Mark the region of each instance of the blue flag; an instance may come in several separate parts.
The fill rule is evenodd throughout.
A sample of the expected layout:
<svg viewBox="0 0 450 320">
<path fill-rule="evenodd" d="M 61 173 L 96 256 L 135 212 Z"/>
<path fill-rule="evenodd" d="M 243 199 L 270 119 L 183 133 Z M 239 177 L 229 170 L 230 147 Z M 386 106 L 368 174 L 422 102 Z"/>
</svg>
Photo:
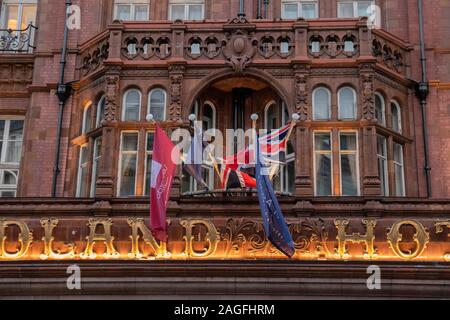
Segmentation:
<svg viewBox="0 0 450 320">
<path fill-rule="evenodd" d="M 259 143 L 257 143 L 256 177 L 259 200 L 263 219 L 265 232 L 268 238 L 274 246 L 290 258 L 295 255 L 295 246 L 282 212 L 274 191 L 273 186 L 269 178 L 268 172 L 269 170 L 262 162 L 261 152 Z"/>
</svg>

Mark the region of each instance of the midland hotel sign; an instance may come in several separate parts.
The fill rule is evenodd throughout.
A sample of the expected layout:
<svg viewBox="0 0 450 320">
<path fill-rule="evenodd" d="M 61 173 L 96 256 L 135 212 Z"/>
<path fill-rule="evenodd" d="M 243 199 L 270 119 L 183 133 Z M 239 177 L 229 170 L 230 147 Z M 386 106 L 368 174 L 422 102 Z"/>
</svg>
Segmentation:
<svg viewBox="0 0 450 320">
<path fill-rule="evenodd" d="M 143 219 L 132 217 L 102 218 L 35 218 L 27 219 L 5 218 L 0 216 L 0 261 L 73 260 L 187 260 L 203 259 L 216 260 L 286 259 L 283 254 L 274 248 L 266 239 L 261 221 L 253 218 L 229 218 L 225 217 L 180 219 L 176 218 L 169 221 L 169 239 L 167 243 L 156 242 Z M 450 261 L 450 220 L 428 219 L 367 218 L 335 219 L 302 218 L 288 219 L 289 228 L 295 242 L 296 250 L 295 260 L 404 261 L 408 260 L 441 262 Z"/>
</svg>

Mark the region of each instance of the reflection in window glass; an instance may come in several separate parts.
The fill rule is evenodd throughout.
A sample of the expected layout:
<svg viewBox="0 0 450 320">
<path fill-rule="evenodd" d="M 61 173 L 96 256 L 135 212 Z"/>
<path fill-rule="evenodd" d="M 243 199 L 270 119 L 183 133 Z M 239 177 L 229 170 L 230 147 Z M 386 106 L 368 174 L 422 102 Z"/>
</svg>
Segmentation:
<svg viewBox="0 0 450 320">
<path fill-rule="evenodd" d="M 164 90 L 160 89 L 156 89 L 152 91 L 151 92 L 150 94 L 149 113 L 153 115 L 155 121 L 164 121 L 166 116 L 165 114 L 166 112 L 166 94 Z"/>
<path fill-rule="evenodd" d="M 125 95 L 125 99 L 123 117 L 123 121 L 137 121 L 140 119 L 140 115 L 141 97 L 140 92 L 136 90 L 129 90 Z"/>
<path fill-rule="evenodd" d="M 403 146 L 397 143 L 394 143 L 394 174 L 395 178 L 396 196 L 400 197 L 404 197 L 405 195 L 405 182 L 404 163 Z"/>
<path fill-rule="evenodd" d="M 319 88 L 314 91 L 314 95 L 313 99 L 314 101 L 313 105 L 314 113 L 314 120 L 329 120 L 331 116 L 330 103 L 330 95 L 328 90 L 324 88 Z"/>
<path fill-rule="evenodd" d="M 138 144 L 138 133 L 123 133 L 121 141 L 121 154 L 120 173 L 119 180 L 120 178 L 119 195 L 121 197 L 126 197 L 135 195 L 136 185 L 137 156 Z"/>
<path fill-rule="evenodd" d="M 357 154 L 358 154 L 357 147 L 357 137 L 356 133 L 340 133 L 340 153 L 341 159 L 340 159 L 342 191 L 341 192 L 342 196 L 359 196 L 358 179 L 359 174 L 358 171 L 358 167 L 357 163 L 358 159 Z"/>
<path fill-rule="evenodd" d="M 325 133 L 315 133 L 315 174 L 316 192 L 316 196 L 332 196 L 332 163 L 331 140 L 331 133 L 327 132 Z"/>
<path fill-rule="evenodd" d="M 382 196 L 389 196 L 389 189 L 388 168 L 387 145 L 387 141 L 386 137 L 379 135 L 377 139 L 377 149 L 378 163 L 380 178 L 381 182 Z"/>
<path fill-rule="evenodd" d="M 339 91 L 339 118 L 342 120 L 355 120 L 356 118 L 356 99 L 354 90 L 350 88 L 344 88 L 340 90 Z"/>
</svg>

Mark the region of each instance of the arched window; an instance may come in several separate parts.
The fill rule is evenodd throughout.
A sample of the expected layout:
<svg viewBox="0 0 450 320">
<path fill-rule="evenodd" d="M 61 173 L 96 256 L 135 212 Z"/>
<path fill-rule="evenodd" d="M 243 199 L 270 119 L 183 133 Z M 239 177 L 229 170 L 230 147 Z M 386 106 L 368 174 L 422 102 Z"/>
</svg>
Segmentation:
<svg viewBox="0 0 450 320">
<path fill-rule="evenodd" d="M 216 127 L 216 111 L 214 105 L 210 102 L 208 101 L 204 103 L 203 110 L 203 115 L 202 119 L 203 125 L 203 130 L 208 130 L 217 128 Z"/>
<path fill-rule="evenodd" d="M 127 91 L 124 96 L 124 100 L 122 118 L 123 121 L 139 121 L 140 117 L 141 101 L 141 92 L 135 89 L 130 89 L 132 90 Z"/>
<path fill-rule="evenodd" d="M 155 89 L 150 92 L 149 97 L 149 102 L 148 113 L 153 115 L 155 121 L 165 121 L 166 119 L 166 93 L 164 90 L 160 89 Z"/>
<path fill-rule="evenodd" d="M 103 121 L 105 114 L 106 97 L 104 96 L 102 97 L 101 97 L 97 104 L 97 108 L 96 123 L 96 128 L 100 127 L 102 121 Z"/>
<path fill-rule="evenodd" d="M 396 101 L 392 101 L 391 104 L 391 120 L 392 130 L 396 131 L 394 132 L 402 133 L 402 123 L 401 110 L 399 105 Z"/>
<path fill-rule="evenodd" d="M 82 130 L 82 134 L 85 134 L 92 130 L 92 104 L 90 101 L 85 107 L 84 109 L 83 116 Z"/>
<path fill-rule="evenodd" d="M 275 130 L 279 128 L 280 126 L 280 111 L 278 106 L 275 101 L 271 101 L 266 107 L 265 112 L 265 128 L 269 131 Z"/>
<path fill-rule="evenodd" d="M 321 87 L 314 90 L 313 97 L 313 106 L 314 120 L 330 120 L 331 116 L 331 95 L 329 90 L 323 87 Z"/>
<path fill-rule="evenodd" d="M 216 122 L 216 108 L 211 101 L 205 101 L 202 105 L 200 100 L 196 100 L 192 109 L 191 113 L 196 115 L 197 121 L 202 122 L 203 136 L 204 141 L 212 141 L 215 136 Z M 215 175 L 214 164 L 209 157 L 208 157 L 203 160 L 202 170 L 203 180 L 210 190 L 214 189 L 214 179 Z M 200 184 L 190 175 L 183 171 L 182 186 L 183 193 L 196 192 L 206 189 L 204 185 Z"/>
<path fill-rule="evenodd" d="M 356 93 L 351 87 L 346 87 L 339 90 L 338 96 L 339 114 L 339 120 L 356 120 L 357 114 L 356 101 Z"/>
<path fill-rule="evenodd" d="M 384 99 L 382 95 L 378 93 L 376 93 L 375 96 L 375 115 L 377 120 L 380 125 L 386 125 L 385 108 L 385 103 Z"/>
<path fill-rule="evenodd" d="M 274 189 L 279 192 L 293 193 L 295 188 L 295 152 L 290 140 L 289 140 L 287 151 L 283 159 L 280 159 L 280 164 L 274 164 L 271 169 L 271 180 L 273 181 Z M 289 113 L 285 104 L 276 103 L 275 101 L 270 101 L 265 108 L 265 129 L 269 131 L 277 130 L 286 125 L 289 121 Z"/>
</svg>

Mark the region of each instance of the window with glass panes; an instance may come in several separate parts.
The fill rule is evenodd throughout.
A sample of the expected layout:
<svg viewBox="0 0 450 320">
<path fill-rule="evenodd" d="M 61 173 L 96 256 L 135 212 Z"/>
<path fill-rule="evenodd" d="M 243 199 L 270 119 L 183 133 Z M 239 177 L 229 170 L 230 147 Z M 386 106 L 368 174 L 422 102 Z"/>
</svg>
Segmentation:
<svg viewBox="0 0 450 320">
<path fill-rule="evenodd" d="M 355 130 L 342 130 L 334 129 L 330 131 L 315 131 L 314 136 L 314 170 L 315 192 L 316 196 L 360 196 L 359 156 L 359 151 L 358 132 Z"/>
<path fill-rule="evenodd" d="M 31 24 L 36 26 L 37 0 L 2 0 L 2 11 L 1 15 L 2 21 L 2 28 L 6 29 L 17 30 L 24 30 Z"/>
<path fill-rule="evenodd" d="M 122 115 L 122 120 L 125 121 L 139 121 L 140 117 L 141 105 L 141 93 L 140 91 L 135 89 L 131 89 L 126 92 L 124 96 L 123 108 Z"/>
<path fill-rule="evenodd" d="M 282 0 L 282 19 L 297 19 L 301 17 L 307 19 L 311 19 L 318 18 L 318 1 L 312 0 L 305 0 L 301 1 L 297 0 Z"/>
<path fill-rule="evenodd" d="M 382 189 L 381 196 L 389 196 L 389 185 L 388 162 L 388 157 L 387 138 L 381 135 L 378 135 L 377 140 L 377 150 L 378 164 L 379 172 L 381 183 L 381 191 Z"/>
<path fill-rule="evenodd" d="M 295 188 L 295 151 L 290 140 L 288 144 L 287 152 L 281 154 L 279 159 L 280 165 L 274 165 L 272 169 L 271 176 L 274 185 L 274 189 L 279 192 L 288 193 L 293 193 Z M 289 121 L 289 114 L 285 104 L 284 103 L 272 101 L 266 106 L 265 113 L 265 128 L 269 133 L 272 131 L 277 130 L 286 125 Z"/>
<path fill-rule="evenodd" d="M 154 133 L 152 132 L 147 132 L 146 137 L 146 153 L 145 158 L 146 156 L 145 163 L 145 195 L 149 196 L 150 194 L 151 173 L 152 157 L 153 151 L 154 137 Z"/>
<path fill-rule="evenodd" d="M 333 195 L 333 190 L 332 186 L 333 182 L 332 150 L 332 136 L 331 132 L 315 132 L 314 137 L 314 162 L 315 184 L 315 192 L 316 196 L 329 196 Z"/>
<path fill-rule="evenodd" d="M 89 170 L 89 149 L 88 144 L 85 144 L 80 147 L 78 171 L 77 186 L 77 192 L 76 196 L 82 198 L 87 197 L 88 188 Z"/>
<path fill-rule="evenodd" d="M 404 152 L 402 144 L 394 143 L 394 181 L 396 194 L 395 195 L 399 197 L 404 197 L 406 194 L 404 164 Z"/>
<path fill-rule="evenodd" d="M 169 20 L 204 20 L 204 7 L 205 0 L 169 0 Z"/>
<path fill-rule="evenodd" d="M 136 195 L 137 171 L 138 151 L 138 144 L 139 136 L 138 132 L 122 132 L 121 137 L 119 169 L 118 192 L 118 197 L 125 197 L 132 196 Z"/>
<path fill-rule="evenodd" d="M 95 139 L 94 144 L 93 161 L 92 168 L 91 189 L 91 197 L 94 197 L 96 192 L 96 184 L 98 176 L 99 166 L 101 158 L 102 138 L 103 137 L 99 137 Z"/>
<path fill-rule="evenodd" d="M 133 20 L 138 21 L 149 20 L 149 1 L 143 0 L 115 0 L 114 17 L 118 20 L 128 21 Z"/>
<path fill-rule="evenodd" d="M 8 119 L 0 119 L 0 149 L 1 153 L 0 160 L 0 197 L 16 197 L 17 190 L 22 149 L 24 126 L 24 119 L 19 119 L 12 118 Z"/>
<path fill-rule="evenodd" d="M 359 183 L 358 152 L 358 139 L 357 132 L 340 132 L 340 169 L 341 191 L 341 196 L 358 196 L 360 192 Z"/>
<path fill-rule="evenodd" d="M 202 105 L 198 99 L 193 106 L 192 113 L 196 115 L 197 121 L 201 121 L 204 138 L 204 140 L 212 142 L 215 130 L 216 130 L 216 109 L 213 103 L 209 101 L 205 101 Z M 211 191 L 214 189 L 214 183 L 215 171 L 213 161 L 207 158 L 203 160 L 202 170 L 203 176 L 203 180 Z M 190 175 L 183 171 L 182 182 L 182 192 L 185 193 L 200 191 L 206 188 L 200 184 Z"/>
<path fill-rule="evenodd" d="M 341 18 L 346 18 L 361 17 L 368 16 L 369 14 L 369 9 L 374 3 L 374 1 L 360 0 L 349 1 L 347 0 L 341 0 L 343 1 L 338 1 L 338 17 Z"/>
<path fill-rule="evenodd" d="M 155 121 L 164 121 L 166 118 L 166 104 L 167 96 L 165 91 L 161 89 L 155 89 L 150 92 L 149 96 L 148 113 L 153 115 Z"/>
</svg>

